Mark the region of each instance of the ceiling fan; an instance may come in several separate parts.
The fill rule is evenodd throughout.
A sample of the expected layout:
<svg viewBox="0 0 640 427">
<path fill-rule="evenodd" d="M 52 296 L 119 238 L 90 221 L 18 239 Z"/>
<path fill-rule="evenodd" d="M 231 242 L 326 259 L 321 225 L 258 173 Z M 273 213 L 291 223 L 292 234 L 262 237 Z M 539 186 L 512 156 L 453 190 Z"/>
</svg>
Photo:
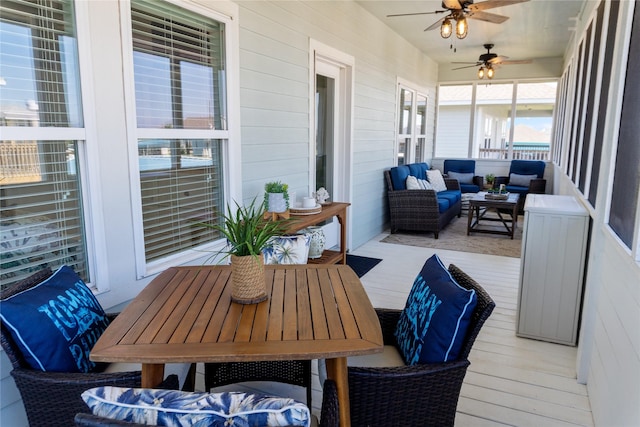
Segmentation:
<svg viewBox="0 0 640 427">
<path fill-rule="evenodd" d="M 528 64 L 532 62 L 530 59 L 520 60 L 509 60 L 507 56 L 502 56 L 490 51 L 495 46 L 492 44 L 484 44 L 483 47 L 488 51 L 485 53 L 480 55 L 477 62 L 452 62 L 452 64 L 472 64 L 456 68 L 451 69 L 456 70 L 474 67 L 480 67 L 478 71 L 478 76 L 481 80 L 486 75 L 489 79 L 493 78 L 496 66 L 518 64 Z"/>
<path fill-rule="evenodd" d="M 429 14 L 437 14 L 449 12 L 449 15 L 443 17 L 425 29 L 424 31 L 432 30 L 440 26 L 441 37 L 446 38 L 450 37 L 454 30 L 452 21 L 455 21 L 455 32 L 457 37 L 461 39 L 466 37 L 468 28 L 466 18 L 475 19 L 498 24 L 505 22 L 509 18 L 506 16 L 485 12 L 484 10 L 516 4 L 531 1 L 529 0 L 490 0 L 474 4 L 474 0 L 442 0 L 442 6 L 443 10 L 437 10 L 430 12 L 421 12 L 387 15 L 387 17 L 396 17 Z"/>
</svg>

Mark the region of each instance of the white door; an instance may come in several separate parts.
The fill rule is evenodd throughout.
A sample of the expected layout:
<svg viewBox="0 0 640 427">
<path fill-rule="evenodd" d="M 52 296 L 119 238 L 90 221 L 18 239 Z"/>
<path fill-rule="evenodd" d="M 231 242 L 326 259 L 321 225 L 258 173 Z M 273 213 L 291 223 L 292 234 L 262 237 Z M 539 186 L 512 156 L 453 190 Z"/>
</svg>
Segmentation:
<svg viewBox="0 0 640 427">
<path fill-rule="evenodd" d="M 349 201 L 350 193 L 350 99 L 351 93 L 347 79 L 349 73 L 348 66 L 316 54 L 315 59 L 315 71 L 314 116 L 312 144 L 312 161 L 311 192 L 323 187 L 330 193 L 330 201 Z M 326 239 L 326 248 L 330 248 L 339 244 L 339 227 L 335 218 L 323 226 Z"/>
</svg>

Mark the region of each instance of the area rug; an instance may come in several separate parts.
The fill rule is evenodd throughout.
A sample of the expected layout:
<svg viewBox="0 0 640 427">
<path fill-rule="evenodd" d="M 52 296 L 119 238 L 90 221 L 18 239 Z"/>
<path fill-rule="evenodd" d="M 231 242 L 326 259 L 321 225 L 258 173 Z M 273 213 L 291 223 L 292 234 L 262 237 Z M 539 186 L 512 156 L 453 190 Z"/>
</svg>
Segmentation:
<svg viewBox="0 0 640 427">
<path fill-rule="evenodd" d="M 467 237 L 467 219 L 464 215 L 460 218 L 454 218 L 444 229 L 439 232 L 439 238 L 435 240 L 433 232 L 421 233 L 400 232 L 389 235 L 380 241 L 388 243 L 465 252 L 486 254 L 519 258 L 521 253 L 523 217 L 519 217 L 513 241 L 506 235 L 489 234 L 473 232 Z M 487 228 L 494 227 L 504 230 L 504 226 L 500 223 L 488 223 Z M 487 222 L 480 222 L 484 229 Z"/>
<path fill-rule="evenodd" d="M 346 262 L 355 272 L 360 279 L 363 276 L 380 262 L 382 261 L 381 259 L 359 256 L 355 255 L 347 254 L 347 258 Z"/>
</svg>

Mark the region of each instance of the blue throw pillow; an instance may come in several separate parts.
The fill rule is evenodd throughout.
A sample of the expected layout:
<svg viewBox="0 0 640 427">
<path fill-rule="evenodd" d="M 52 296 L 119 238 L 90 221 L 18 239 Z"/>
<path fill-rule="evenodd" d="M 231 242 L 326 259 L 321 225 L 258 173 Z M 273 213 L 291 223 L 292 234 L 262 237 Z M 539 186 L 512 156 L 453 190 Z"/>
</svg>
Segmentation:
<svg viewBox="0 0 640 427">
<path fill-rule="evenodd" d="M 454 280 L 437 255 L 433 255 L 426 262 L 415 280 L 396 328 L 395 335 L 401 352 L 407 364 L 428 363 L 438 363 L 456 360 L 461 350 L 472 314 L 477 304 L 476 291 L 463 288 Z"/>
<path fill-rule="evenodd" d="M 107 316 L 92 292 L 75 272 L 69 266 L 63 266 L 46 280 L 29 289 L 2 300 L 0 317 L 10 332 L 26 360 L 33 369 L 56 372 L 90 372 L 96 364 L 88 359 L 93 346 L 109 323 Z"/>
<path fill-rule="evenodd" d="M 93 414 L 112 419 L 144 424 L 164 426 L 310 426 L 311 415 L 307 406 L 293 399 L 238 392 L 212 393 L 195 393 L 167 390 L 113 387 L 105 386 L 90 389 L 82 393 L 82 397 L 91 410 Z"/>
</svg>

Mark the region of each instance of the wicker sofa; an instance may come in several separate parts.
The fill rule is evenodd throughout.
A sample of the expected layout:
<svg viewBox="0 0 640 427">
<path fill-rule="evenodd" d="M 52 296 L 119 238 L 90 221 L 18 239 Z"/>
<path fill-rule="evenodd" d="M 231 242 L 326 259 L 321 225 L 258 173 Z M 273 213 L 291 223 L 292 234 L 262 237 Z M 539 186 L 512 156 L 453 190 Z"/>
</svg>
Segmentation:
<svg viewBox="0 0 640 427">
<path fill-rule="evenodd" d="M 455 179 L 444 179 L 447 189 L 446 191 L 437 192 L 433 190 L 407 190 L 405 182 L 408 175 L 421 179 L 426 179 L 426 172 L 430 167 L 425 163 L 413 163 L 392 168 L 384 171 L 387 189 L 390 217 L 390 227 L 391 233 L 401 230 L 428 232 L 433 232 L 436 239 L 440 230 L 448 224 L 454 216 L 461 217 L 461 193 L 459 181 Z"/>
</svg>

